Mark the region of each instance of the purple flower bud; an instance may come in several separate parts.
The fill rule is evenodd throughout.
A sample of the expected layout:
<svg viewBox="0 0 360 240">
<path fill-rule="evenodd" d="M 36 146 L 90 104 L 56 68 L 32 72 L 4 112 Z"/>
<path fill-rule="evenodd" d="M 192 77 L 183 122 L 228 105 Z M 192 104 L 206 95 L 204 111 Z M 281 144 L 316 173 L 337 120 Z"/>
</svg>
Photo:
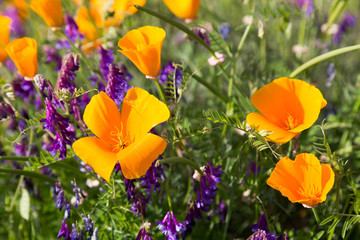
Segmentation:
<svg viewBox="0 0 360 240">
<path fill-rule="evenodd" d="M 128 83 L 128 79 L 127 81 L 126 76 L 123 71 L 122 73 L 116 66 L 112 64 L 111 63 L 109 67 L 108 82 L 105 91 L 108 96 L 113 99 L 116 104 L 119 105 L 121 104 L 126 92 L 127 92 L 129 88 Z"/>
<path fill-rule="evenodd" d="M 11 105 L 7 104 L 9 103 L 4 102 L 0 102 L 0 120 L 3 119 L 7 118 L 9 116 L 14 119 L 15 117 L 15 113 L 11 106 Z"/>
<path fill-rule="evenodd" d="M 80 240 L 80 236 L 77 231 L 76 226 L 73 222 L 72 226 L 71 237 L 70 235 L 71 240 Z"/>
<path fill-rule="evenodd" d="M 61 211 L 65 201 L 64 200 L 64 193 L 62 189 L 58 192 L 56 199 L 56 208 L 57 208 Z"/>
<path fill-rule="evenodd" d="M 199 27 L 194 27 L 193 32 L 194 30 L 194 33 L 198 36 L 209 46 L 210 46 L 210 42 L 209 38 L 207 34 L 207 30 L 205 28 Z M 197 44 L 197 41 L 194 42 Z M 202 47 L 203 49 L 203 46 Z"/>
<path fill-rule="evenodd" d="M 70 40 L 74 43 L 77 41 L 82 41 L 84 35 L 80 33 L 77 25 L 75 21 L 71 16 L 67 15 L 65 15 L 65 28 L 64 32 Z M 71 44 L 66 40 L 62 41 L 58 41 L 56 45 L 57 50 L 58 49 L 63 48 L 71 48 Z"/>
<path fill-rule="evenodd" d="M 57 236 L 57 238 L 61 238 L 62 237 L 66 240 L 70 240 L 70 230 L 65 220 L 63 220 L 62 223 L 62 225 L 59 232 Z"/>
<path fill-rule="evenodd" d="M 151 236 L 149 236 L 145 228 L 146 227 L 141 227 L 143 228 L 140 228 L 139 232 L 135 240 L 152 240 Z"/>
<path fill-rule="evenodd" d="M 333 37 L 333 41 L 335 45 L 338 45 L 340 42 L 343 35 L 348 29 L 348 28 L 353 26 L 355 25 L 357 20 L 355 16 L 351 15 L 350 13 L 346 13 L 343 19 L 340 24 L 337 32 Z"/>
<path fill-rule="evenodd" d="M 167 240 L 174 240 L 179 239 L 178 233 L 180 233 L 183 229 L 184 227 L 182 223 L 178 223 L 175 216 L 172 211 L 169 211 L 161 222 L 157 222 L 159 225 L 156 227 L 165 235 Z"/>
<path fill-rule="evenodd" d="M 64 215 L 64 220 L 66 220 L 69 216 L 70 218 L 71 212 L 71 207 L 70 203 L 66 202 L 65 204 Z"/>
<path fill-rule="evenodd" d="M 91 218 L 90 215 L 81 214 L 82 217 L 84 222 L 85 227 L 85 231 L 88 232 L 88 236 L 90 237 L 93 236 L 94 223 Z"/>
<path fill-rule="evenodd" d="M 284 240 L 288 239 L 287 233 L 286 235 L 285 233 L 285 237 L 282 233 L 279 238 L 276 238 L 276 234 L 274 233 L 269 232 L 268 225 L 265 214 L 263 212 L 260 217 L 257 224 L 251 226 L 251 228 L 254 233 L 249 239 L 256 240 Z"/>
<path fill-rule="evenodd" d="M 75 207 L 78 208 L 79 203 L 80 205 L 80 200 L 81 196 L 84 197 L 85 197 L 81 192 L 81 190 L 76 184 L 74 181 L 71 181 L 71 183 L 73 187 L 73 191 L 75 194 L 76 200 Z"/>
</svg>

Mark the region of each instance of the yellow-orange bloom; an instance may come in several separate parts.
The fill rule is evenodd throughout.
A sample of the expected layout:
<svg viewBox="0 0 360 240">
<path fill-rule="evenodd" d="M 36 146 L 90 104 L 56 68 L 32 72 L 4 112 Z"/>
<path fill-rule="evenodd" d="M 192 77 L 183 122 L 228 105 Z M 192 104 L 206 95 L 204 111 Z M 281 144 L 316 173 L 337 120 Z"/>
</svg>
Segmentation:
<svg viewBox="0 0 360 240">
<path fill-rule="evenodd" d="M 134 14 L 137 10 L 133 5 L 145 6 L 146 0 L 115 0 L 113 5 L 112 6 L 113 11 L 115 12 L 114 17 L 119 20 L 122 20 L 126 15 L 126 14 L 130 15 Z"/>
<path fill-rule="evenodd" d="M 164 2 L 173 14 L 180 18 L 185 19 L 195 19 L 199 10 L 200 6 L 200 0 L 163 0 Z"/>
<path fill-rule="evenodd" d="M 295 161 L 292 160 L 287 157 L 282 158 L 276 165 L 267 182 L 268 185 L 277 190 L 278 190 L 293 203 L 297 202 L 301 204 L 305 207 L 315 207 L 320 203 L 326 200 L 326 194 L 330 191 L 334 184 L 334 173 L 330 165 L 325 164 L 321 164 L 314 154 L 303 153 L 296 156 Z"/>
<path fill-rule="evenodd" d="M 166 35 L 165 31 L 161 28 L 150 26 L 147 26 L 132 30 L 129 32 L 119 40 L 118 45 L 122 50 L 117 50 L 130 59 L 143 74 L 150 77 L 156 77 L 160 69 L 161 61 L 161 49 L 164 39 Z"/>
<path fill-rule="evenodd" d="M 305 82 L 305 81 L 283 77 L 275 80 L 257 91 L 252 95 L 251 100 L 252 104 L 262 113 L 251 113 L 247 115 L 246 120 L 251 127 L 256 127 L 259 131 L 266 130 L 272 134 L 266 137 L 269 141 L 279 143 L 285 143 L 289 141 L 299 133 L 304 130 L 312 126 L 317 119 L 321 108 L 325 107 L 327 103 L 322 94 L 317 88 Z"/>
<path fill-rule="evenodd" d="M 13 3 L 14 5 L 17 9 L 18 13 L 22 20 L 26 20 L 24 19 L 28 18 L 29 14 L 29 6 L 27 2 L 25 1 L 27 0 L 13 0 Z"/>
<path fill-rule="evenodd" d="M 90 8 L 89 10 L 85 7 L 80 7 L 78 10 L 77 17 L 76 15 L 75 21 L 79 28 L 79 32 L 84 34 L 86 36 L 87 40 L 91 42 L 96 40 L 96 39 L 100 37 L 98 30 L 104 27 L 102 16 L 96 8 Z M 90 18 L 89 13 L 90 11 L 91 16 Z M 94 25 L 92 21 L 92 19 L 94 21 Z"/>
<path fill-rule="evenodd" d="M 154 126 L 167 120 L 170 115 L 169 110 L 166 105 L 155 97 L 144 90 L 139 88 L 131 88 L 127 93 L 123 101 L 121 113 L 119 111 L 114 101 L 103 92 L 93 97 L 85 110 L 83 118 L 85 123 L 97 137 L 87 137 L 77 140 L 72 146 L 75 152 L 85 163 L 90 165 L 102 178 L 109 182 L 111 174 L 116 163 L 119 162 L 124 177 L 130 179 L 138 178 L 145 174 L 155 159 L 164 152 L 167 144 L 165 140 L 160 137 L 149 132 Z"/>
<path fill-rule="evenodd" d="M 4 48 L 3 47 L 7 45 L 9 41 L 10 30 L 11 24 L 11 19 L 8 17 L 4 16 L 0 16 L 0 62 L 4 62 L 6 60 L 7 56 L 7 54 Z"/>
<path fill-rule="evenodd" d="M 9 56 L 13 61 L 20 73 L 23 77 L 31 79 L 36 75 L 38 70 L 37 51 L 37 43 L 35 39 L 26 37 L 22 38 L 13 40 L 6 45 L 6 50 Z"/>
<path fill-rule="evenodd" d="M 31 0 L 30 6 L 34 12 L 35 12 L 45 21 L 48 26 L 54 28 L 58 28 L 62 26 L 64 21 L 61 0 Z"/>
</svg>

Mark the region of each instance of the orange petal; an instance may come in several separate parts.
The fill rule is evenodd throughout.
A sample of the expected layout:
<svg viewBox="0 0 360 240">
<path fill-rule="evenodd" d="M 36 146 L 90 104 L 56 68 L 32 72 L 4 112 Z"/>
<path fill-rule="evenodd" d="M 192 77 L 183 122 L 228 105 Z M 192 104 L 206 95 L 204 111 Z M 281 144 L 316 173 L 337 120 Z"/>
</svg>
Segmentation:
<svg viewBox="0 0 360 240">
<path fill-rule="evenodd" d="M 30 6 L 33 10 L 35 12 L 44 20 L 49 27 L 61 27 L 63 23 L 64 18 L 63 17 L 62 7 L 61 0 L 54 0 L 50 1 L 46 0 L 32 0 L 30 4 Z"/>
<path fill-rule="evenodd" d="M 80 158 L 84 162 L 92 167 L 97 174 L 98 174 L 108 182 L 110 181 L 110 177 L 116 163 L 118 161 L 116 155 L 117 154 L 112 151 L 112 147 L 108 145 L 103 141 L 95 137 L 84 137 L 74 142 L 72 146 L 74 151 Z"/>
<path fill-rule="evenodd" d="M 153 162 L 159 155 L 163 153 L 165 149 L 167 144 L 165 140 L 158 136 L 153 134 L 148 133 L 144 137 L 137 140 L 124 149 L 120 150 L 117 154 L 121 168 L 123 174 L 125 178 L 130 179 L 138 178 L 144 175 L 150 167 Z"/>
<path fill-rule="evenodd" d="M 324 164 L 321 165 L 322 169 L 322 193 L 321 197 L 322 201 L 324 201 L 326 200 L 326 196 L 328 193 L 332 188 L 334 184 L 335 175 L 330 165 Z"/>
<path fill-rule="evenodd" d="M 117 106 L 114 101 L 103 92 L 100 93 L 100 94 L 93 96 L 90 102 L 86 107 L 83 117 L 84 121 L 91 131 L 98 137 L 103 140 L 110 145 L 115 145 L 118 143 L 117 139 L 113 140 L 114 136 L 111 136 L 111 132 L 117 132 L 122 130 L 120 119 L 120 113 Z"/>
<path fill-rule="evenodd" d="M 10 18 L 6 16 L 0 16 L 0 44 L 4 45 L 5 46 L 8 44 L 9 40 L 10 30 L 11 26 L 11 22 L 12 22 Z M 7 57 L 7 53 L 3 47 L 1 45 L 0 47 L 0 62 L 4 62 L 5 61 Z"/>
<path fill-rule="evenodd" d="M 298 134 L 287 130 L 283 129 L 269 121 L 269 120 L 262 115 L 258 113 L 251 113 L 247 115 L 246 120 L 248 124 L 252 127 L 254 127 L 255 126 L 257 130 L 261 131 L 262 130 L 266 130 L 270 132 L 272 132 L 272 134 L 266 137 L 267 140 L 278 143 L 285 143 L 292 139 L 292 138 Z"/>
<path fill-rule="evenodd" d="M 275 189 L 280 191 L 283 196 L 287 197 L 292 202 L 297 202 L 297 200 L 302 198 L 302 196 L 298 194 L 298 189 L 300 188 L 300 184 L 298 181 L 298 170 L 295 166 L 293 161 L 287 157 L 284 157 L 277 163 L 267 182 L 268 185 Z"/>
<path fill-rule="evenodd" d="M 170 112 L 167 106 L 162 102 L 155 97 L 144 90 L 140 88 L 131 88 L 127 93 L 123 100 L 121 114 L 121 122 L 122 122 L 126 132 L 135 138 L 135 142 L 136 140 L 142 137 L 152 129 L 152 128 L 160 123 L 167 121 L 170 116 Z"/>
<path fill-rule="evenodd" d="M 278 126 L 285 129 L 289 129 L 287 125 L 287 121 L 290 115 L 296 121 L 295 128 L 291 131 L 299 132 L 310 127 L 317 119 L 321 108 L 326 105 L 326 101 L 319 90 L 315 87 L 305 82 L 305 81 L 283 77 L 275 80 L 267 85 L 255 92 L 251 98 L 253 104 L 269 121 Z"/>
<path fill-rule="evenodd" d="M 185 19 L 192 19 L 196 18 L 198 12 L 200 7 L 200 0 L 163 0 L 164 2 L 174 15 L 175 15 L 180 18 Z"/>
</svg>

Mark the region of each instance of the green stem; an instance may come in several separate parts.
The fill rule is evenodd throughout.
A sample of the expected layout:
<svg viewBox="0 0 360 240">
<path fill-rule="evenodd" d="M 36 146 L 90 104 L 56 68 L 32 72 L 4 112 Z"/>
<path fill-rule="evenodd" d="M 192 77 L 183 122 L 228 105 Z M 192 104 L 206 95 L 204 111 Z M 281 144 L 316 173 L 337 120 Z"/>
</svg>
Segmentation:
<svg viewBox="0 0 360 240">
<path fill-rule="evenodd" d="M 316 208 L 312 208 L 313 213 L 317 223 L 319 224 L 320 223 L 320 219 L 318 214 Z"/>
<path fill-rule="evenodd" d="M 28 157 L 12 156 L 0 156 L 0 160 L 4 160 L 15 161 L 28 161 L 33 157 Z"/>
<path fill-rule="evenodd" d="M 230 202 L 228 205 L 229 206 L 228 211 L 226 217 L 225 227 L 224 230 L 222 240 L 225 240 L 227 236 L 227 233 L 231 217 L 232 212 L 232 208 L 234 199 L 235 189 L 235 181 L 234 181 L 232 186 Z"/>
<path fill-rule="evenodd" d="M 52 183 L 56 183 L 58 181 L 55 179 L 42 174 L 34 172 L 24 170 L 12 169 L 0 168 L 0 173 L 8 173 L 18 175 L 31 177 L 41 179 L 48 182 Z"/>
<path fill-rule="evenodd" d="M 192 168 L 196 170 L 200 173 L 203 172 L 200 169 L 200 168 L 197 163 L 194 162 L 185 158 L 179 157 L 170 157 L 172 158 L 161 159 L 163 160 L 158 160 L 158 163 L 162 164 L 167 163 L 178 163 L 191 166 Z"/>
<path fill-rule="evenodd" d="M 350 52 L 355 50 L 359 50 L 360 48 L 360 44 L 356 45 L 355 45 L 338 49 L 331 51 L 316 57 L 308 61 L 300 66 L 291 73 L 290 73 L 289 77 L 292 78 L 293 78 L 298 75 L 302 72 L 314 65 L 321 62 L 338 55 Z"/>
<path fill-rule="evenodd" d="M 153 81 L 157 88 L 159 92 L 161 98 L 164 103 L 167 104 L 167 102 L 164 90 L 163 89 L 159 83 L 158 79 L 153 79 Z"/>
<path fill-rule="evenodd" d="M 225 103 L 229 102 L 228 101 L 228 99 L 221 94 L 215 87 L 204 80 L 198 76 L 196 75 L 191 75 L 189 72 L 185 71 L 185 72 L 189 73 L 191 77 L 193 77 L 196 81 L 200 83 L 204 86 L 220 99 Z"/>
<path fill-rule="evenodd" d="M 24 175 L 22 175 L 19 180 L 14 196 L 10 204 L 9 210 L 7 211 L 12 212 L 13 209 L 15 205 L 18 194 L 19 195 L 21 187 L 24 177 Z M 1 168 L 0 171 L 1 173 Z"/>
<path fill-rule="evenodd" d="M 168 178 L 167 176 L 166 185 L 167 198 L 170 211 L 172 211 L 172 207 L 170 193 L 170 183 L 171 175 L 172 163 L 169 163 Z"/>
<path fill-rule="evenodd" d="M 336 7 L 332 9 L 331 13 L 328 19 L 326 33 L 329 30 L 332 25 L 336 20 L 343 10 L 345 6 L 348 1 L 347 0 L 344 0 L 337 2 Z"/>
</svg>

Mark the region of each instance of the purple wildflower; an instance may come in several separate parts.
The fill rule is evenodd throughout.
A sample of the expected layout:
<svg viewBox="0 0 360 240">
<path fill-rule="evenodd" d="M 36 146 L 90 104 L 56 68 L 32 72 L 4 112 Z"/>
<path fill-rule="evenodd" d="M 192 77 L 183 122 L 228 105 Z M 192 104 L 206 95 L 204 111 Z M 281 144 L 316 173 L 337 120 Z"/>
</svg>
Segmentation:
<svg viewBox="0 0 360 240">
<path fill-rule="evenodd" d="M 221 166 L 219 166 L 216 168 L 209 162 L 203 169 L 203 173 L 200 178 L 200 188 L 197 189 L 197 199 L 190 204 L 189 207 L 188 213 L 184 222 L 184 228 L 182 232 L 182 236 L 184 237 L 190 233 L 193 225 L 195 224 L 195 219 L 199 221 L 202 219 L 201 212 L 207 212 L 212 204 L 216 196 L 216 191 L 217 189 L 216 184 L 220 182 L 220 178 L 223 172 L 220 170 Z"/>
<path fill-rule="evenodd" d="M 183 71 L 179 69 L 177 67 L 175 72 L 175 67 L 174 67 L 172 62 L 170 60 L 163 68 L 160 74 L 159 79 L 159 83 L 164 84 L 164 83 L 168 83 L 168 81 L 172 81 L 170 77 L 175 77 L 175 85 L 176 87 L 181 83 Z"/>
<path fill-rule="evenodd" d="M 142 215 L 144 218 L 145 214 L 146 206 L 149 201 L 149 198 L 146 198 L 142 192 L 137 188 L 136 189 L 134 182 L 136 181 L 124 178 L 125 190 L 127 191 L 127 195 L 128 201 L 132 202 L 133 204 L 130 208 L 134 213 L 134 215 Z"/>
<path fill-rule="evenodd" d="M 179 239 L 178 233 L 180 233 L 183 229 L 184 227 L 182 223 L 178 223 L 175 216 L 172 211 L 168 211 L 162 222 L 157 222 L 159 225 L 156 227 L 165 235 L 167 240 L 175 240 Z"/>
<path fill-rule="evenodd" d="M 39 91 L 44 98 L 49 98 L 51 102 L 52 101 L 57 105 L 59 105 L 59 102 L 57 97 L 54 91 L 54 89 L 50 81 L 44 77 L 40 74 L 38 74 L 34 77 L 34 81 L 36 85 L 39 89 Z"/>
<path fill-rule="evenodd" d="M 299 9 L 304 10 L 307 18 L 308 17 L 309 17 L 314 10 L 314 7 L 313 0 L 295 0 L 295 2 Z"/>
<path fill-rule="evenodd" d="M 340 42 L 343 34 L 347 31 L 349 27 L 351 27 L 355 25 L 357 20 L 355 16 L 351 15 L 350 13 L 346 13 L 343 19 L 340 24 L 337 32 L 333 37 L 333 41 L 335 45 L 338 45 Z"/>
<path fill-rule="evenodd" d="M 254 174 L 255 176 L 255 174 L 259 174 L 261 170 L 261 167 L 256 165 L 256 162 L 255 161 L 251 161 L 250 164 L 250 166 L 248 166 L 245 176 L 247 178 L 249 177 L 250 173 L 250 172 Z"/>
<path fill-rule="evenodd" d="M 152 240 L 151 236 L 149 236 L 145 228 L 146 227 L 142 227 L 141 229 L 140 227 L 140 230 L 135 240 Z"/>
<path fill-rule="evenodd" d="M 69 203 L 65 201 L 64 216 L 65 217 L 62 219 L 66 220 L 69 216 L 70 218 L 71 212 L 71 207 L 70 203 Z"/>
<path fill-rule="evenodd" d="M 12 19 L 11 24 L 11 30 L 15 35 L 19 37 L 24 35 L 24 30 L 23 26 L 24 26 L 23 22 L 20 17 L 20 16 L 16 7 L 9 7 L 11 8 L 7 8 L 2 14 L 2 15 L 7 16 Z"/>
<path fill-rule="evenodd" d="M 88 232 L 88 239 L 92 237 L 93 235 L 94 227 L 94 223 L 91 218 L 90 215 L 81 214 L 82 217 L 84 222 L 85 227 L 85 231 Z"/>
<path fill-rule="evenodd" d="M 57 182 L 55 185 L 56 204 L 56 208 L 57 208 L 61 211 L 62 208 L 65 202 L 64 197 L 64 193 L 60 182 Z"/>
<path fill-rule="evenodd" d="M 1 101 L 0 104 L 0 120 L 7 118 L 9 115 L 11 118 L 15 118 L 15 113 L 10 104 Z"/>
<path fill-rule="evenodd" d="M 74 82 L 73 82 L 76 76 L 75 71 L 79 70 L 79 56 L 76 54 L 72 53 L 68 53 L 68 54 L 64 56 L 62 65 L 57 81 L 55 89 L 58 91 L 61 91 L 61 89 L 68 89 L 71 94 L 74 93 L 75 88 L 76 86 Z"/>
<path fill-rule="evenodd" d="M 73 223 L 72 226 L 71 237 L 70 235 L 71 240 L 79 240 L 83 237 L 79 235 L 77 231 L 76 225 Z"/>
<path fill-rule="evenodd" d="M 222 38 L 226 40 L 227 39 L 229 34 L 230 34 L 231 30 L 230 24 L 226 22 L 222 23 L 222 24 L 218 26 L 218 30 Z"/>
<path fill-rule="evenodd" d="M 70 234 L 70 230 L 65 220 L 63 220 L 62 223 L 62 225 L 59 232 L 57 236 L 57 238 L 61 238 L 62 236 L 65 240 L 69 240 L 71 239 L 70 236 L 71 232 Z"/>
<path fill-rule="evenodd" d="M 110 64 L 109 68 L 108 81 L 105 91 L 108 96 L 113 99 L 116 104 L 119 105 L 121 104 L 126 92 L 129 90 L 128 81 L 124 72 L 120 71 L 115 65 L 111 64 Z"/>
<path fill-rule="evenodd" d="M 14 92 L 15 96 L 20 98 L 24 100 L 24 102 L 28 102 L 30 98 L 34 96 L 36 92 L 32 82 L 30 81 L 25 81 L 23 77 L 19 77 L 19 78 L 14 79 L 12 83 L 11 84 L 14 90 Z"/>
<path fill-rule="evenodd" d="M 98 51 L 101 57 L 100 60 L 99 64 L 101 73 L 104 79 L 107 80 L 108 77 L 110 64 L 112 64 L 114 59 L 113 55 L 113 51 L 112 49 L 106 50 L 101 46 L 100 46 Z"/>
<path fill-rule="evenodd" d="M 159 181 L 163 181 L 165 180 L 165 176 L 162 167 L 162 165 L 156 166 L 155 167 L 156 161 L 154 161 L 151 166 L 143 177 L 140 178 L 141 182 L 143 188 L 146 189 L 146 194 L 150 197 L 152 190 L 154 194 L 155 193 L 158 191 L 160 191 L 160 185 Z"/>
<path fill-rule="evenodd" d="M 46 111 L 46 118 L 41 120 L 41 122 L 45 122 L 43 129 L 46 129 L 55 134 L 55 138 L 50 145 L 46 147 L 46 150 L 52 153 L 54 157 L 59 149 L 59 158 L 63 160 L 66 156 L 67 151 L 66 148 L 66 144 L 71 145 L 75 138 L 75 132 L 69 129 L 69 120 L 58 113 L 53 105 L 48 98 L 45 99 Z"/>
<path fill-rule="evenodd" d="M 270 233 L 268 227 L 268 225 L 265 214 L 263 212 L 260 217 L 257 224 L 251 226 L 252 231 L 254 232 L 249 239 L 254 240 L 287 240 L 289 239 L 286 233 L 284 236 L 282 233 L 279 238 L 276 238 L 276 234 L 274 233 Z"/>
<path fill-rule="evenodd" d="M 81 190 L 74 181 L 71 181 L 71 183 L 73 187 L 73 191 L 75 195 L 76 199 L 75 207 L 78 208 L 78 206 L 80 203 L 80 201 L 81 197 L 85 198 L 84 194 L 81 191 Z"/>
<path fill-rule="evenodd" d="M 44 45 L 43 48 L 44 53 L 46 57 L 46 62 L 44 63 L 48 64 L 50 63 L 54 63 L 56 64 L 54 69 L 55 71 L 59 71 L 61 69 L 62 63 L 62 59 L 61 57 L 55 48 L 53 48 L 48 45 Z"/>
<path fill-rule="evenodd" d="M 64 17 L 65 23 L 65 27 L 64 32 L 69 39 L 74 43 L 77 41 L 82 41 L 84 35 L 79 32 L 79 29 L 74 19 L 69 15 L 65 15 L 65 19 Z M 56 43 L 56 47 L 57 49 L 64 48 L 71 48 L 71 44 L 66 40 L 62 41 L 58 41 L 57 45 Z"/>
<path fill-rule="evenodd" d="M 207 34 L 207 30 L 205 28 L 199 27 L 194 27 L 193 29 L 194 33 L 198 36 L 209 46 L 210 46 L 210 42 L 209 38 Z M 197 43 L 197 41 L 194 42 Z M 203 49 L 203 46 L 202 47 Z"/>
</svg>

